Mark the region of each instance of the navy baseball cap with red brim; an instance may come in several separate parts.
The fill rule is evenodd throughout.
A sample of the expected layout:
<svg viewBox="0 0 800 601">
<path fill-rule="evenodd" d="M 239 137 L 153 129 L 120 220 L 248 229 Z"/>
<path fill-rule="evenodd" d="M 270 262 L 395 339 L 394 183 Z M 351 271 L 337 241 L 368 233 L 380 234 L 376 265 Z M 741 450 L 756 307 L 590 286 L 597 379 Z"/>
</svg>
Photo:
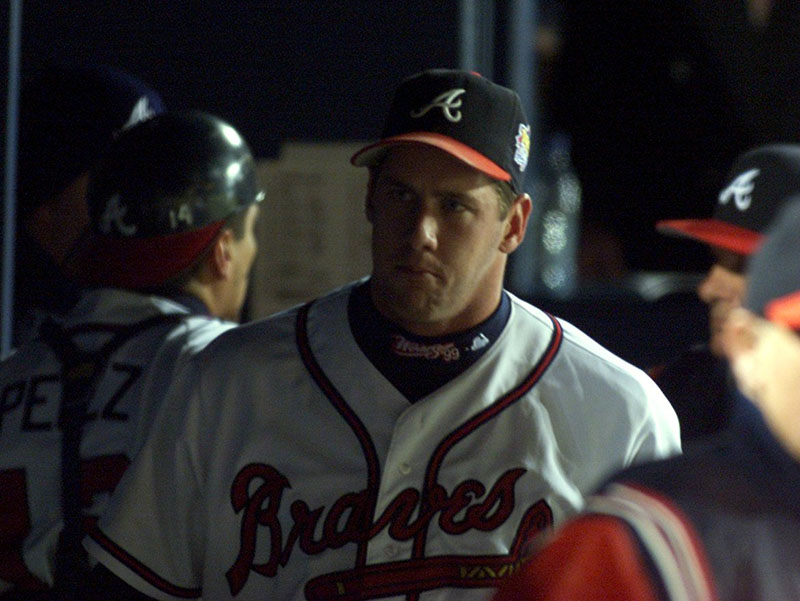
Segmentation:
<svg viewBox="0 0 800 601">
<path fill-rule="evenodd" d="M 739 254 L 748 255 L 755 251 L 763 238 L 763 234 L 756 231 L 727 222 L 720 219 L 711 218 L 705 219 L 667 220 L 659 221 L 656 226 L 658 231 L 663 233 L 686 237 L 692 239 Z"/>
<path fill-rule="evenodd" d="M 397 145 L 419 143 L 439 148 L 492 178 L 508 182 L 517 193 L 521 193 L 531 148 L 531 129 L 518 94 L 512 90 L 495 83 L 475 72 L 444 69 L 431 69 L 411 76 L 402 81 L 396 91 L 379 141 L 364 147 L 354 154 L 350 162 L 357 166 L 372 166 L 379 162 L 390 148 Z"/>
<path fill-rule="evenodd" d="M 787 197 L 800 192 L 800 145 L 788 144 L 772 144 L 753 149 L 739 156 L 728 175 L 725 185 L 719 195 L 713 217 L 706 219 L 679 219 L 659 221 L 656 225 L 657 230 L 663 233 L 686 237 L 742 255 L 751 255 L 763 241 L 763 234 Z"/>
</svg>

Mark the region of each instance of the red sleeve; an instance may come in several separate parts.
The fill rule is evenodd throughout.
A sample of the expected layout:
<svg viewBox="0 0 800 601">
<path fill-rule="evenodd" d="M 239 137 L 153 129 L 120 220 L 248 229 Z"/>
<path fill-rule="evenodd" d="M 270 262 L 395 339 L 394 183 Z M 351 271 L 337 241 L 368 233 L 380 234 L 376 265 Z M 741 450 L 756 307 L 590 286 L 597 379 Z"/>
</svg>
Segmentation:
<svg viewBox="0 0 800 601">
<path fill-rule="evenodd" d="M 637 540 L 624 523 L 610 516 L 588 515 L 574 519 L 561 528 L 547 545 L 520 568 L 498 591 L 494 601 L 572 601 L 580 599 L 623 599 L 633 601 L 656 601 L 660 599 L 639 551 Z"/>
</svg>

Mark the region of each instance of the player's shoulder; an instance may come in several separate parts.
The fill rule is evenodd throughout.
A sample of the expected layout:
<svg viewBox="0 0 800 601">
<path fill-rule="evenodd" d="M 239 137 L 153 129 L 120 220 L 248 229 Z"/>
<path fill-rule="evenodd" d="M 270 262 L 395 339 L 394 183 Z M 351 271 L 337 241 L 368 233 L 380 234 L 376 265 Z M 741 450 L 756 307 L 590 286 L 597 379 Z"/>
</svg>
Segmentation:
<svg viewBox="0 0 800 601">
<path fill-rule="evenodd" d="M 44 316 L 35 334 L 5 359 L 1 373 L 14 372 L 18 375 L 35 373 L 41 369 L 51 369 L 58 364 L 51 346 L 47 341 L 47 332 L 59 330 L 67 334 L 76 346 L 85 351 L 92 351 L 101 348 L 112 332 L 121 332 L 124 328 L 169 311 L 166 307 L 161 306 L 149 296 L 128 291 L 108 288 L 86 290 L 74 306 L 64 315 L 51 314 Z M 154 328 L 143 332 L 151 335 L 146 346 L 151 347 Z M 176 306 L 171 310 L 179 310 Z M 163 329 L 159 335 L 163 335 Z"/>
<path fill-rule="evenodd" d="M 109 291 L 109 294 L 116 296 L 116 304 L 109 310 L 109 318 L 126 320 L 129 325 L 153 323 L 153 327 L 149 334 L 152 341 L 162 347 L 174 347 L 190 354 L 196 353 L 221 334 L 235 327 L 235 323 L 209 314 L 200 299 L 190 296 L 172 298 L 156 295 L 145 295 L 123 291 Z M 148 327 L 143 331 L 147 333 Z"/>
<path fill-rule="evenodd" d="M 162 347 L 173 347 L 188 355 L 194 355 L 198 353 L 214 340 L 224 333 L 237 327 L 236 323 L 224 320 L 208 315 L 176 315 L 177 320 L 164 338 Z"/>
<path fill-rule="evenodd" d="M 653 384 L 652 380 L 643 370 L 620 357 L 602 345 L 572 323 L 560 317 L 552 315 L 533 305 L 509 293 L 513 305 L 519 314 L 549 330 L 559 328 L 561 333 L 561 344 L 557 358 L 562 361 L 568 361 L 585 374 L 590 374 L 596 372 L 604 374 L 617 374 L 620 378 L 641 381 L 648 389 Z"/>
<path fill-rule="evenodd" d="M 204 362 L 217 360 L 221 358 L 232 359 L 237 356 L 244 356 L 259 353 L 264 357 L 270 356 L 277 351 L 278 346 L 291 337 L 300 305 L 279 313 L 240 324 L 223 332 L 207 345 L 202 352 Z"/>
<path fill-rule="evenodd" d="M 213 361 L 222 358 L 249 357 L 255 354 L 263 358 L 276 358 L 282 355 L 294 355 L 296 351 L 296 341 L 299 328 L 303 327 L 302 317 L 310 315 L 324 319 L 336 311 L 344 310 L 350 292 L 357 283 L 351 283 L 331 291 L 315 299 L 295 305 L 275 313 L 240 325 L 226 332 L 214 340 L 203 352 L 203 359 Z"/>
<path fill-rule="evenodd" d="M 690 449 L 680 454 L 632 465 L 621 470 L 611 476 L 598 490 L 599 495 L 615 495 L 620 485 L 629 486 L 653 496 L 677 499 L 694 499 L 713 498 L 718 495 L 720 482 L 726 482 L 734 489 L 742 487 L 740 481 L 744 479 L 742 467 L 736 465 L 743 457 L 747 450 L 727 433 L 721 433 L 707 438 Z"/>
</svg>

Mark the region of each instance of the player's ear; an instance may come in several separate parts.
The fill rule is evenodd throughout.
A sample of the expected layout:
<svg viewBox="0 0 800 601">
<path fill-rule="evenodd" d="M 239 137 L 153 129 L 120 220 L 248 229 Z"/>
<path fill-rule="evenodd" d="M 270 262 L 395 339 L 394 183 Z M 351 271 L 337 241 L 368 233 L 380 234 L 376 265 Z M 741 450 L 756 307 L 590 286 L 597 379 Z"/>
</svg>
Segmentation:
<svg viewBox="0 0 800 601">
<path fill-rule="evenodd" d="M 505 232 L 499 248 L 500 251 L 509 254 L 515 250 L 522 242 L 524 238 L 532 208 L 532 202 L 529 194 L 520 194 L 512 202 L 505 220 Z"/>
<path fill-rule="evenodd" d="M 229 279 L 232 277 L 233 265 L 233 251 L 232 247 L 234 239 L 233 231 L 229 228 L 223 228 L 212 244 L 212 248 L 208 258 L 209 266 L 213 275 L 218 279 Z"/>
<path fill-rule="evenodd" d="M 721 336 L 723 351 L 738 388 L 753 401 L 760 399 L 764 390 L 765 379 L 768 378 L 759 360 L 760 356 L 757 350 L 761 333 L 761 318 L 743 308 L 739 307 L 732 310 L 725 319 Z"/>
<path fill-rule="evenodd" d="M 758 317 L 740 306 L 731 310 L 724 322 L 721 338 L 723 351 L 728 360 L 732 362 L 750 351 L 755 347 L 757 340 L 757 327 Z"/>
</svg>

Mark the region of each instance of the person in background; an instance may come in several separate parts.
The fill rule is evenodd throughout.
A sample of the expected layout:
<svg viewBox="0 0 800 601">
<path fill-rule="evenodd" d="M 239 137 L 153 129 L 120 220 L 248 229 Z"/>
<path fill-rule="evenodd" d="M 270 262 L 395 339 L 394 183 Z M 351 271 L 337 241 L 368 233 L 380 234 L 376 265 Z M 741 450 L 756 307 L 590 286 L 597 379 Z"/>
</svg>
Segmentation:
<svg viewBox="0 0 800 601">
<path fill-rule="evenodd" d="M 658 221 L 657 229 L 665 234 L 689 238 L 707 244 L 713 255 L 713 264 L 697 287 L 697 294 L 708 307 L 709 335 L 707 343 L 690 348 L 665 364 L 651 369 L 650 373 L 672 404 L 679 418 L 684 446 L 722 429 L 728 421 L 732 408 L 727 391 L 728 367 L 723 355 L 721 336 L 722 326 L 729 312 L 740 304 L 744 296 L 747 282 L 744 270 L 746 260 L 762 240 L 764 231 L 788 195 L 800 192 L 800 144 L 771 144 L 752 149 L 739 156 L 732 166 L 718 197 L 714 217 L 702 219 L 679 219 Z"/>
<path fill-rule="evenodd" d="M 722 327 L 720 342 L 739 391 L 730 390 L 736 404 L 732 423 L 723 435 L 677 458 L 636 466 L 615 476 L 587 501 L 586 511 L 560 528 L 500 590 L 494 601 L 518 601 L 584 599 L 625 599 L 629 601 L 707 600 L 790 601 L 800 598 L 800 516 L 797 500 L 800 493 L 800 270 L 800 196 L 789 197 L 747 268 L 748 287 L 743 306 L 730 310 Z"/>
<path fill-rule="evenodd" d="M 486 599 L 520 559 L 527 538 L 578 511 L 585 495 L 615 468 L 680 452 L 676 415 L 651 379 L 574 328 L 503 290 L 507 260 L 524 239 L 532 202 L 522 187 L 530 146 L 530 127 L 516 93 L 477 74 L 460 70 L 432 69 L 407 77 L 396 89 L 381 139 L 356 153 L 351 162 L 370 169 L 364 210 L 372 228 L 372 274 L 303 305 L 225 333 L 198 355 L 168 396 L 178 407 L 164 413 L 100 523 L 83 544 L 100 564 L 93 573 L 94 598 L 141 599 L 323 600 L 337 598 Z"/>
<path fill-rule="evenodd" d="M 164 104 L 159 94 L 135 76 L 107 65 L 49 65 L 25 81 L 20 95 L 17 183 L 17 216 L 15 250 L 13 346 L 18 346 L 35 335 L 37 326 L 45 315 L 64 314 L 76 301 L 81 288 L 74 281 L 75 249 L 90 220 L 85 198 L 89 172 L 107 146 L 121 130 L 164 111 Z"/>
<path fill-rule="evenodd" d="M 163 113 L 121 131 L 92 173 L 87 194 L 90 234 L 84 237 L 76 259 L 76 278 L 85 289 L 74 307 L 59 319 L 47 318 L 37 334 L 0 365 L 0 600 L 25 599 L 83 600 L 89 565 L 80 542 L 85 532 L 93 530 L 120 478 L 142 444 L 170 381 L 188 359 L 216 336 L 234 326 L 244 301 L 257 248 L 253 229 L 263 194 L 255 177 L 254 162 L 247 144 L 231 125 L 207 113 Z"/>
<path fill-rule="evenodd" d="M 673 215 L 702 219 L 714 213 L 714 199 L 736 157 L 751 148 L 775 142 L 800 143 L 800 87 L 793 84 L 800 58 L 800 3 L 782 0 L 625 0 L 609 3 L 586 0 L 559 0 L 563 16 L 559 31 L 562 44 L 554 60 L 550 98 L 545 98 L 554 126 L 570 136 L 573 162 L 582 187 L 582 262 L 584 279 L 642 271 L 702 272 L 708 262 L 702 245 L 681 242 L 658 235 L 654 224 Z"/>
</svg>

